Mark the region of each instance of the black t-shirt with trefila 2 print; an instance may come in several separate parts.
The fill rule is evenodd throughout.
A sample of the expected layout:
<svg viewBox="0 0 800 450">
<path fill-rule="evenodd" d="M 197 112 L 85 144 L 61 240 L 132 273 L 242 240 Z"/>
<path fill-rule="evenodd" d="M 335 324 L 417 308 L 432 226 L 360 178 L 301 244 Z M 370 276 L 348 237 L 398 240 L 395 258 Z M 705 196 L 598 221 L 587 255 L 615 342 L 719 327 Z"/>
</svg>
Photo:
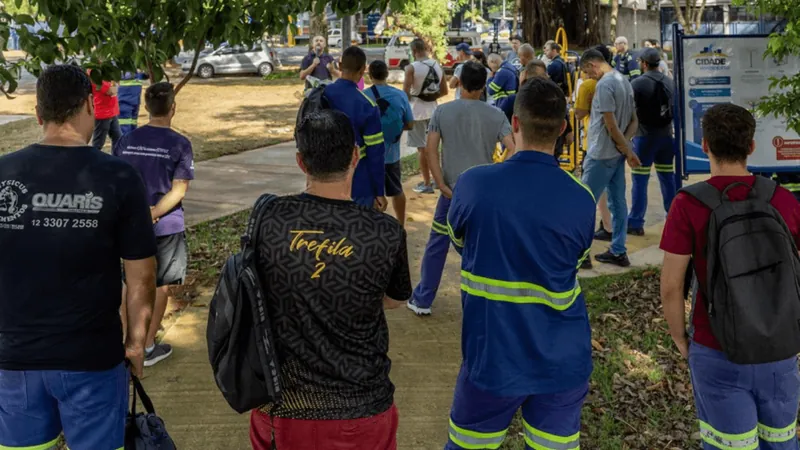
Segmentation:
<svg viewBox="0 0 800 450">
<path fill-rule="evenodd" d="M 304 194 L 280 198 L 271 203 L 262 226 L 259 265 L 273 324 L 284 392 L 284 403 L 274 409 L 269 404 L 264 408 L 276 417 L 315 420 L 353 419 L 372 416 L 386 411 L 393 403 L 394 387 L 389 378 L 391 362 L 387 355 L 389 342 L 388 329 L 383 309 L 383 296 L 405 301 L 412 295 L 409 271 L 405 231 L 395 219 L 370 208 L 361 207 L 352 202 L 326 199 Z"/>
</svg>

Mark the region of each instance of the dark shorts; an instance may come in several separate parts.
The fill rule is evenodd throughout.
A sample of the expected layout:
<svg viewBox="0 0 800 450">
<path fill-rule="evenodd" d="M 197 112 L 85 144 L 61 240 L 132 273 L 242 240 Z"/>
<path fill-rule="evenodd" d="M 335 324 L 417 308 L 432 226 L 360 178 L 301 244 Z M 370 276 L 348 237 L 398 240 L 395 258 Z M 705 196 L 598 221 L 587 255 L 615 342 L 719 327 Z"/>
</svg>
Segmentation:
<svg viewBox="0 0 800 450">
<path fill-rule="evenodd" d="M 385 195 L 388 197 L 394 197 L 403 194 L 401 171 L 401 164 L 398 160 L 398 162 L 387 164 L 385 166 Z"/>
<path fill-rule="evenodd" d="M 188 261 L 188 255 L 184 232 L 174 234 L 156 237 L 157 249 L 156 260 L 157 264 L 156 275 L 156 286 L 159 287 L 183 284 L 186 276 Z M 123 270 L 122 277 L 125 282 L 125 275 Z"/>
</svg>

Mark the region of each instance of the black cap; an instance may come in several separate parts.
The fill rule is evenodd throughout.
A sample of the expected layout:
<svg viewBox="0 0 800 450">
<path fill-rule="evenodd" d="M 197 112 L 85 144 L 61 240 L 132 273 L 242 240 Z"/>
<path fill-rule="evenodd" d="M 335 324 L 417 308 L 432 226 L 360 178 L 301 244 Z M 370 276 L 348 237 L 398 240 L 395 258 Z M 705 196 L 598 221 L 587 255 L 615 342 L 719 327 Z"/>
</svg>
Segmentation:
<svg viewBox="0 0 800 450">
<path fill-rule="evenodd" d="M 654 48 L 648 48 L 644 49 L 639 58 L 646 63 L 651 66 L 657 66 L 661 61 L 661 54 L 659 50 Z"/>
</svg>

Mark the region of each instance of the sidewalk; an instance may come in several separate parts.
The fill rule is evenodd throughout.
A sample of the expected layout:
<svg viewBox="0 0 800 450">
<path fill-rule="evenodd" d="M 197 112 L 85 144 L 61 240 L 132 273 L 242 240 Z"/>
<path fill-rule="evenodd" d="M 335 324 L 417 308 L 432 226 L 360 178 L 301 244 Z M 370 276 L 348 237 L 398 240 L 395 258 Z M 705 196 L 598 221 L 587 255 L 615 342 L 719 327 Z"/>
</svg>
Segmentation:
<svg viewBox="0 0 800 450">
<path fill-rule="evenodd" d="M 432 317 L 418 318 L 404 308 L 387 312 L 391 338 L 390 355 L 393 362 L 391 377 L 397 388 L 395 397 L 400 413 L 399 448 L 405 450 L 440 450 L 447 439 L 447 426 L 454 385 L 460 363 L 461 310 L 459 280 L 460 258 L 451 250 Z M 193 307 L 188 308 L 166 332 L 164 340 L 175 347 L 174 357 L 146 371 L 144 383 L 179 448 L 208 450 L 249 449 L 248 415 L 237 415 L 225 403 L 214 382 L 208 360 L 205 334 L 209 297 L 200 297 Z M 294 162 L 294 144 L 290 143 L 198 163 L 196 169 L 197 181 L 193 183 L 186 205 L 188 222 L 196 223 L 248 208 L 261 193 L 270 192 L 282 194 L 302 191 L 305 180 Z M 428 237 L 437 195 L 416 195 L 410 188 L 420 180 L 416 176 L 405 183 L 408 200 L 408 240 L 412 282 L 417 283 L 420 271 L 420 262 Z M 646 236 L 629 239 L 631 259 L 636 266 L 660 263 L 661 255 L 657 247 L 665 214 L 660 207 L 660 192 L 654 175 L 649 189 L 651 205 Z M 596 270 L 580 274 L 586 276 L 620 272 L 624 270 L 595 264 Z M 595 243 L 594 253 L 604 251 L 607 243 Z"/>
</svg>

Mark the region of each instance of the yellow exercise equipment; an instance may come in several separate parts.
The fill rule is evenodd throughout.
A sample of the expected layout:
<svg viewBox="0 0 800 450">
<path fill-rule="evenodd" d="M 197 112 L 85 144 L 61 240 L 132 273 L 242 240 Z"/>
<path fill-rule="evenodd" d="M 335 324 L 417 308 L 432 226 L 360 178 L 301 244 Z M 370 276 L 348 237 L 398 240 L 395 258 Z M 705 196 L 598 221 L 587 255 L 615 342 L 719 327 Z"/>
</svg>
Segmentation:
<svg viewBox="0 0 800 450">
<path fill-rule="evenodd" d="M 580 125 L 580 121 L 577 121 L 575 117 L 573 95 L 578 78 L 578 69 L 572 74 L 567 74 L 567 80 L 568 92 L 566 92 L 568 101 L 569 120 L 573 131 L 573 138 L 568 144 L 568 152 L 565 154 L 562 149 L 555 149 L 562 152 L 559 159 L 561 168 L 570 172 L 574 172 L 582 163 L 584 151 L 581 150 L 580 139 L 581 132 Z M 556 32 L 555 42 L 559 44 L 561 48 L 561 56 L 564 61 L 568 63 L 569 54 L 568 39 L 566 30 L 561 26 Z"/>
</svg>

